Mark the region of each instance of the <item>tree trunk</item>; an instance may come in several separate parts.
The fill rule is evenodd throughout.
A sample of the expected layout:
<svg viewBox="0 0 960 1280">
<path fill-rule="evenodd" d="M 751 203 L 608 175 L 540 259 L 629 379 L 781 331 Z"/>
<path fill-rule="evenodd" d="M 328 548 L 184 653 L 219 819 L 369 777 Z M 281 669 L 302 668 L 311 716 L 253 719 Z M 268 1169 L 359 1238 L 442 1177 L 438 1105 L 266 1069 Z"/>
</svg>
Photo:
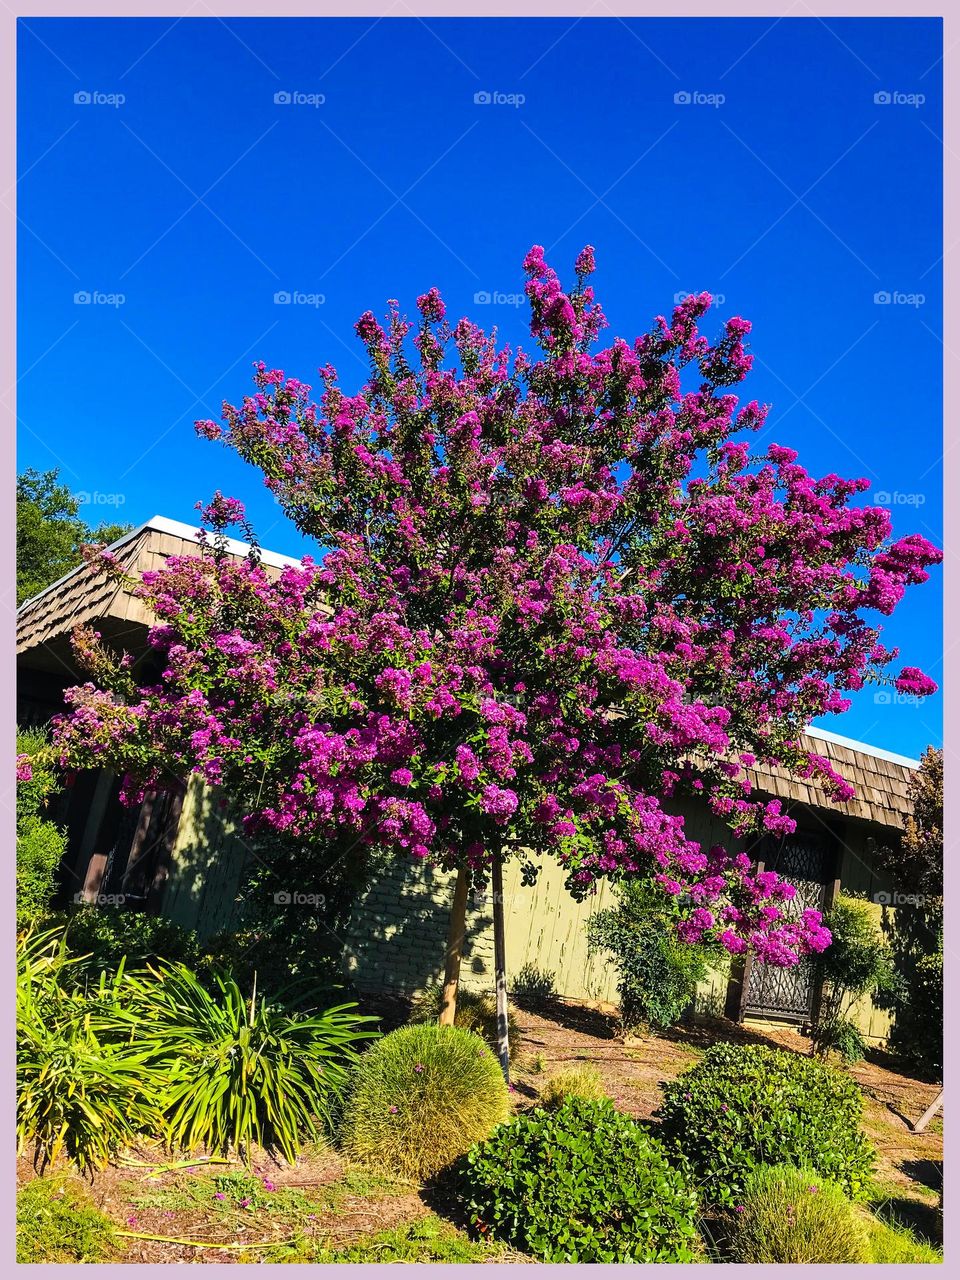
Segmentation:
<svg viewBox="0 0 960 1280">
<path fill-rule="evenodd" d="M 509 1043 L 504 913 L 502 865 L 502 855 L 499 851 L 495 856 L 493 866 L 493 902 L 497 1024 L 497 1051 L 505 1081 L 509 1084 Z"/>
<path fill-rule="evenodd" d="M 439 1021 L 440 1025 L 454 1025 L 462 949 L 466 931 L 466 907 L 468 888 L 468 873 L 466 868 L 461 866 L 458 870 L 449 921 L 444 980 Z"/>
</svg>

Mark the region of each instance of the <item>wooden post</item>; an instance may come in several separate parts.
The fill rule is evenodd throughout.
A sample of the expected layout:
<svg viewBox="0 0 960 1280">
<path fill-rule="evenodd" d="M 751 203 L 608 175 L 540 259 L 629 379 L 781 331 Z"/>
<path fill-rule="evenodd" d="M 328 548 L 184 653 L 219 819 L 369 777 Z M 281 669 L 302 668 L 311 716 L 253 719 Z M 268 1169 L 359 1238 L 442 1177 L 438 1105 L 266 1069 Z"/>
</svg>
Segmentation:
<svg viewBox="0 0 960 1280">
<path fill-rule="evenodd" d="M 468 888 L 468 872 L 462 865 L 458 870 L 449 920 L 444 982 L 438 1024 L 450 1026 L 454 1024 L 462 951 L 466 930 L 466 907 Z"/>
<path fill-rule="evenodd" d="M 507 990 L 502 865 L 502 853 L 498 852 L 494 857 L 493 868 L 493 906 L 496 983 L 497 1033 L 497 1051 L 505 1081 L 509 1084 L 509 1037 L 507 1007 Z"/>
<path fill-rule="evenodd" d="M 913 1127 L 912 1132 L 919 1133 L 924 1130 L 932 1117 L 943 1104 L 944 1090 L 942 1087 L 936 1098 Z"/>
</svg>

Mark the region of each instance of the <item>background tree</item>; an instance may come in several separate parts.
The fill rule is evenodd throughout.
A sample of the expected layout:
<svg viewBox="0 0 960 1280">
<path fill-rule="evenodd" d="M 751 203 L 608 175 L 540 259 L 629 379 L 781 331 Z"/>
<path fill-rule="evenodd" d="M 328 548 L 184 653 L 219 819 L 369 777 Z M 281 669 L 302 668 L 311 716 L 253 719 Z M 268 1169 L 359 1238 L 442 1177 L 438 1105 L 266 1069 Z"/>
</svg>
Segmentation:
<svg viewBox="0 0 960 1280">
<path fill-rule="evenodd" d="M 81 547 L 85 544 L 110 543 L 130 530 L 131 525 L 103 522 L 93 528 L 79 517 L 80 502 L 60 480 L 58 468 L 43 472 L 30 468 L 18 476 L 16 496 L 17 512 L 17 605 L 38 593 L 82 562 Z"/>
<path fill-rule="evenodd" d="M 913 809 L 899 848 L 877 847 L 874 851 L 879 866 L 886 872 L 893 890 L 891 903 L 883 908 L 883 927 L 893 953 L 894 964 L 899 980 L 884 1002 L 894 1015 L 889 1045 L 912 1065 L 937 1075 L 943 1068 L 943 751 L 928 747 L 912 782 Z"/>
<path fill-rule="evenodd" d="M 824 921 L 832 937 L 831 946 L 814 961 L 817 981 L 826 983 L 827 988 L 812 1036 L 812 1050 L 824 1058 L 832 1048 L 847 1061 L 855 1061 L 865 1057 L 866 1045 L 862 1034 L 851 1017 L 856 1001 L 865 997 L 877 998 L 891 994 L 895 988 L 895 974 L 891 949 L 883 939 L 876 913 L 865 900 L 841 894 Z"/>
<path fill-rule="evenodd" d="M 918 534 L 892 542 L 889 512 L 850 503 L 870 482 L 810 477 L 787 447 L 749 448 L 767 410 L 730 393 L 752 365 L 743 343 L 751 325 L 735 316 L 712 341 L 697 328 L 712 304 L 708 293 L 688 298 L 641 337 L 597 347 L 605 321 L 589 284 L 594 252 L 582 251 L 569 293 L 535 246 L 524 261 L 536 356 L 507 349 L 466 319 L 450 326 L 435 288 L 419 298 L 416 332 L 393 303 L 384 327 L 368 312 L 357 323 L 371 375 L 357 395 L 346 394 L 330 365 L 320 370 L 321 391 L 258 364 L 253 394 L 197 428 L 253 464 L 300 531 L 315 540 L 322 557 L 268 576 L 255 547 L 241 563 L 224 553 L 225 530 L 236 523 L 253 542 L 241 503 L 218 494 L 202 513 L 209 535 L 199 556 L 177 557 L 132 585 L 158 617 L 149 639 L 162 661 L 162 678 L 146 688 L 87 631 L 75 644 L 93 679 L 68 695 L 73 709 L 55 729 L 60 761 L 127 770 L 126 796 L 191 770 L 235 799 L 250 835 L 274 830 L 356 861 L 373 848 L 458 869 L 447 991 L 453 994 L 467 878 L 486 878 L 506 856 L 558 858 L 573 894 L 586 895 L 599 877 L 642 879 L 660 892 L 676 937 L 790 966 L 830 941 L 815 910 L 791 915 L 792 886 L 721 846 L 702 848 L 661 801 L 685 793 L 701 797 L 737 836 L 794 830 L 778 803 L 753 796 L 745 771 L 759 759 L 781 765 L 843 799 L 853 788 L 799 742 L 811 718 L 848 708 L 847 692 L 881 679 L 897 654 L 881 646 L 879 621 L 942 554 Z M 916 668 L 903 669 L 895 684 L 921 695 L 936 686 Z"/>
</svg>

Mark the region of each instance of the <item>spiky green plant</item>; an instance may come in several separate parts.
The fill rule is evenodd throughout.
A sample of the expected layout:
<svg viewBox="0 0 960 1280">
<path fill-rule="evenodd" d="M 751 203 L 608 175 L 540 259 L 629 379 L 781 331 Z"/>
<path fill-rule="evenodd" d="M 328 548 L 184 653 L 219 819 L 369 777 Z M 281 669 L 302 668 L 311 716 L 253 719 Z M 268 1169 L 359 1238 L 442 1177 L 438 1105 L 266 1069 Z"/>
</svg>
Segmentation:
<svg viewBox="0 0 960 1280">
<path fill-rule="evenodd" d="M 454 1025 L 479 1034 L 492 1048 L 497 1046 L 497 1012 L 495 994 L 461 987 L 457 994 Z M 433 1022 L 438 1018 L 441 1010 L 443 989 L 441 984 L 437 983 L 429 986 L 415 996 L 411 1004 L 410 1024 Z M 507 1011 L 510 1054 L 512 1060 L 519 1046 L 520 1029 L 516 1007 L 508 1000 Z"/>
<path fill-rule="evenodd" d="M 342 1145 L 347 1156 L 419 1182 L 443 1170 L 509 1115 L 509 1094 L 495 1055 L 477 1034 L 455 1027 L 424 1024 L 404 1027 L 388 1035 L 361 1057 L 344 1114 Z"/>
<path fill-rule="evenodd" d="M 601 1074 L 597 1068 L 588 1063 L 582 1063 L 565 1069 L 548 1078 L 540 1092 L 539 1103 L 543 1108 L 552 1109 L 561 1107 L 568 1097 L 578 1097 L 593 1101 L 599 1101 L 609 1098 Z"/>
<path fill-rule="evenodd" d="M 356 1056 L 355 1042 L 379 1033 L 364 1027 L 375 1019 L 355 1014 L 356 1005 L 345 1004 L 320 1012 L 290 1012 L 283 1006 L 284 991 L 272 998 L 244 993 L 230 976 L 214 973 L 208 990 L 186 965 L 162 966 L 129 978 L 134 1013 L 142 1022 L 136 1039 L 169 1076 L 164 1095 L 170 1141 L 187 1149 L 204 1145 L 224 1151 L 234 1148 L 248 1160 L 254 1143 L 281 1152 L 287 1160 L 295 1159 L 303 1137 L 318 1139 L 329 1125 Z"/>
<path fill-rule="evenodd" d="M 121 1147 L 143 1134 L 163 1135 L 165 1118 L 158 1102 L 164 1081 L 150 1053 L 129 1043 L 129 1029 L 118 1012 L 123 973 L 101 977 L 99 985 L 86 996 L 64 984 L 64 974 L 78 961 L 67 954 L 60 931 L 52 930 L 20 939 L 16 994 L 17 1036 L 17 1152 L 33 1146 L 35 1163 L 42 1168 L 63 1153 L 82 1170 L 103 1168 Z"/>
<path fill-rule="evenodd" d="M 840 1187 L 822 1178 L 814 1169 L 781 1165 L 757 1167 L 748 1178 L 741 1203 L 734 1208 L 730 1247 L 733 1260 L 740 1263 L 783 1263 L 806 1264 L 837 1263 L 864 1263 L 872 1260 L 865 1225 Z"/>
</svg>

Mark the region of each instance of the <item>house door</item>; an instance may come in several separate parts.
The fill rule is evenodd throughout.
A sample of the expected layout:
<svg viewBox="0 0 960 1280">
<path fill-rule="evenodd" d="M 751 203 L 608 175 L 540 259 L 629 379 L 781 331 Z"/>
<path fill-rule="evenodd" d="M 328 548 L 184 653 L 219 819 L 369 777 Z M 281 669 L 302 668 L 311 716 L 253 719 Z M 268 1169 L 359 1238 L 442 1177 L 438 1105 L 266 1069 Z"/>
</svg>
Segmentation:
<svg viewBox="0 0 960 1280">
<path fill-rule="evenodd" d="M 758 869 L 771 870 L 797 888 L 794 898 L 782 904 L 781 909 L 787 917 L 798 918 L 806 908 L 824 910 L 834 865 L 834 844 L 828 832 L 798 831 L 778 843 L 772 842 L 766 848 Z M 789 969 L 760 963 L 751 956 L 746 963 L 741 1017 L 769 1017 L 805 1023 L 812 1019 L 816 984 L 814 965 L 804 962 Z"/>
</svg>

